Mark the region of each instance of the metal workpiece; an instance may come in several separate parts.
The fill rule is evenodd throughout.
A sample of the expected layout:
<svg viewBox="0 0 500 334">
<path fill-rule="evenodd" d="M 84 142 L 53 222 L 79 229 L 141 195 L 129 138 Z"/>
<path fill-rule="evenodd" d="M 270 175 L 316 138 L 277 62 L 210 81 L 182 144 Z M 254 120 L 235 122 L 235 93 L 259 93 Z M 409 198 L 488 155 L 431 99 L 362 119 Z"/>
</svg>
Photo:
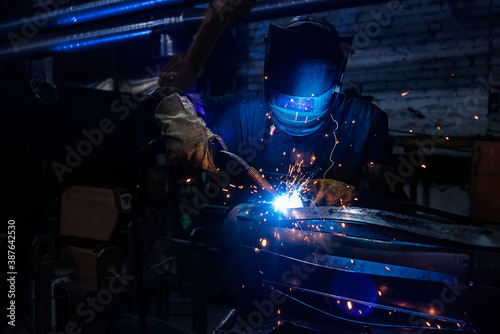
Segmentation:
<svg viewBox="0 0 500 334">
<path fill-rule="evenodd" d="M 483 322 L 486 314 L 498 308 L 493 301 L 500 295 L 500 270 L 493 260 L 500 255 L 498 244 L 498 229 L 494 226 L 478 226 L 477 221 L 469 226 L 438 217 L 399 214 L 380 210 L 363 208 L 318 207 L 278 210 L 270 204 L 241 204 L 232 210 L 224 222 L 222 234 L 223 248 L 234 267 L 233 274 L 242 281 L 242 296 L 266 298 L 273 294 L 275 300 L 285 299 L 279 310 L 301 320 L 308 319 L 319 326 L 346 323 L 350 326 L 409 331 L 419 329 L 470 332 Z"/>
</svg>

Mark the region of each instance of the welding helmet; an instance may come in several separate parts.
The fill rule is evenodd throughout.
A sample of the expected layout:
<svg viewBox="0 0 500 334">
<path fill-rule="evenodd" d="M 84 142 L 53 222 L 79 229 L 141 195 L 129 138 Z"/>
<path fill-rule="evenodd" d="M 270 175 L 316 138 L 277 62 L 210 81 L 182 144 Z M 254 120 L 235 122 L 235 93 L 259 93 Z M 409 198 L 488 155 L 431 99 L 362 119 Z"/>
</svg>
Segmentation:
<svg viewBox="0 0 500 334">
<path fill-rule="evenodd" d="M 264 82 L 266 102 L 270 110 L 274 123 L 284 132 L 293 136 L 304 136 L 312 133 L 319 129 L 324 120 L 341 88 L 342 79 L 348 57 L 352 52 L 352 37 L 339 37 L 335 28 L 326 20 L 318 20 L 312 16 L 301 16 L 293 19 L 284 28 L 271 23 L 266 39 L 267 43 L 264 73 Z"/>
</svg>

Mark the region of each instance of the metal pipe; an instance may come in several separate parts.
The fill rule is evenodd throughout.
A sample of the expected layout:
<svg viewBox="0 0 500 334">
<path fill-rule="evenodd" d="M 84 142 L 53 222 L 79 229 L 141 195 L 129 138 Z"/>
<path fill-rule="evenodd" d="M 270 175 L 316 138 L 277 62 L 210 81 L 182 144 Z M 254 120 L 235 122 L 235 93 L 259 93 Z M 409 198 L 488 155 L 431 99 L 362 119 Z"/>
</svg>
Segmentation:
<svg viewBox="0 0 500 334">
<path fill-rule="evenodd" d="M 130 40 L 147 36 L 154 31 L 170 32 L 198 25 L 204 17 L 205 8 L 188 8 L 188 9 L 176 12 L 166 17 L 158 18 L 159 15 L 138 18 L 136 22 L 130 22 L 119 24 L 108 23 L 105 28 L 90 30 L 89 29 L 46 35 L 36 36 L 32 39 L 23 38 L 0 45 L 0 61 L 14 59 L 39 57 L 55 53 L 74 52 Z M 243 18 L 240 22 L 251 22 L 269 19 L 351 7 L 368 5 L 384 2 L 380 0 L 364 0 L 355 2 L 344 0 L 335 1 L 313 0 L 300 0 L 291 2 L 280 0 L 271 0 L 269 1 L 259 1 L 248 16 Z M 222 18 L 223 13 L 219 13 Z"/>
<path fill-rule="evenodd" d="M 46 35 L 41 36 L 32 40 L 20 40 L 9 45 L 4 44 L 0 46 L 0 61 L 19 58 L 30 58 L 39 57 L 51 54 L 82 51 L 99 47 L 111 45 L 130 40 L 148 36 L 154 31 L 162 27 L 168 27 L 168 31 L 174 31 L 178 29 L 184 29 L 186 25 L 200 22 L 204 16 L 205 9 L 197 8 L 192 8 L 189 12 L 189 17 L 184 17 L 185 12 L 183 11 L 176 15 L 172 15 L 166 18 L 121 25 L 109 28 L 108 27 L 89 31 L 80 29 L 75 31 Z"/>
<path fill-rule="evenodd" d="M 66 28 L 80 24 L 142 11 L 162 8 L 172 8 L 176 6 L 181 6 L 185 7 L 208 2 L 207 1 L 183 0 L 101 0 L 88 3 L 67 6 L 61 8 L 61 5 L 65 5 L 70 2 L 67 0 L 59 0 L 50 4 L 46 4 L 34 9 L 32 13 L 5 23 L 0 23 L 0 35 L 5 36 L 10 39 L 14 34 L 23 35 L 31 35 L 35 30 L 38 34 L 42 31 L 59 28 Z"/>
</svg>

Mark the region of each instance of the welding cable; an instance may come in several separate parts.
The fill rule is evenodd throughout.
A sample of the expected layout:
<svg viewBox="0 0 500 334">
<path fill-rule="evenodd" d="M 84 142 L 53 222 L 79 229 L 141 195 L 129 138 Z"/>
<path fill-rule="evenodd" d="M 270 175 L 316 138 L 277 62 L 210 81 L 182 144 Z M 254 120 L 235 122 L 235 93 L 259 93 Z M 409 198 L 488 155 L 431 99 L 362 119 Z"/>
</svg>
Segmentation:
<svg viewBox="0 0 500 334">
<path fill-rule="evenodd" d="M 276 191 L 274 187 L 253 167 L 248 164 L 244 159 L 237 155 L 228 151 L 220 150 L 216 152 L 219 156 L 221 155 L 231 159 L 239 164 L 244 169 L 246 173 L 251 179 L 254 182 L 263 189 L 270 193 L 270 194 L 274 196 L 276 195 Z"/>
<path fill-rule="evenodd" d="M 333 131 L 334 141 L 334 145 L 330 153 L 329 160 L 332 163 L 324 173 L 323 175 L 323 179 L 325 179 L 328 172 L 334 165 L 335 164 L 333 160 L 332 159 L 333 153 L 336 147 L 338 142 L 337 137 L 335 131 L 337 131 L 339 126 L 337 121 L 335 120 L 331 114 L 329 115 L 334 123 L 335 121 L 336 127 Z"/>
</svg>

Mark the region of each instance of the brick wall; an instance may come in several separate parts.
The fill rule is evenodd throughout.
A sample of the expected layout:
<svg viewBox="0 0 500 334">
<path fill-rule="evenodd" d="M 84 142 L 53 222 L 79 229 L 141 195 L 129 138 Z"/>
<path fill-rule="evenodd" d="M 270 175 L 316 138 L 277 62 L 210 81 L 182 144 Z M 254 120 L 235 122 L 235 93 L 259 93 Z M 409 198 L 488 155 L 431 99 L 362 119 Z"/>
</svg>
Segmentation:
<svg viewBox="0 0 500 334">
<path fill-rule="evenodd" d="M 430 134 L 438 125 L 447 136 L 487 134 L 487 82 L 500 82 L 500 19 L 493 18 L 500 13 L 500 0 L 474 0 L 452 1 L 423 0 L 419 1 L 390 1 L 378 5 L 364 6 L 313 14 L 326 18 L 335 25 L 340 35 L 353 35 L 356 52 L 349 61 L 344 78 L 344 89 L 355 87 L 363 94 L 375 97 L 373 101 L 389 114 L 390 129 Z M 237 89 L 263 89 L 262 75 L 265 46 L 264 39 L 269 21 L 263 21 L 240 26 L 236 29 L 236 35 L 245 53 L 242 57 L 236 83 Z M 277 24 L 285 24 L 290 18 L 272 20 Z"/>
</svg>

